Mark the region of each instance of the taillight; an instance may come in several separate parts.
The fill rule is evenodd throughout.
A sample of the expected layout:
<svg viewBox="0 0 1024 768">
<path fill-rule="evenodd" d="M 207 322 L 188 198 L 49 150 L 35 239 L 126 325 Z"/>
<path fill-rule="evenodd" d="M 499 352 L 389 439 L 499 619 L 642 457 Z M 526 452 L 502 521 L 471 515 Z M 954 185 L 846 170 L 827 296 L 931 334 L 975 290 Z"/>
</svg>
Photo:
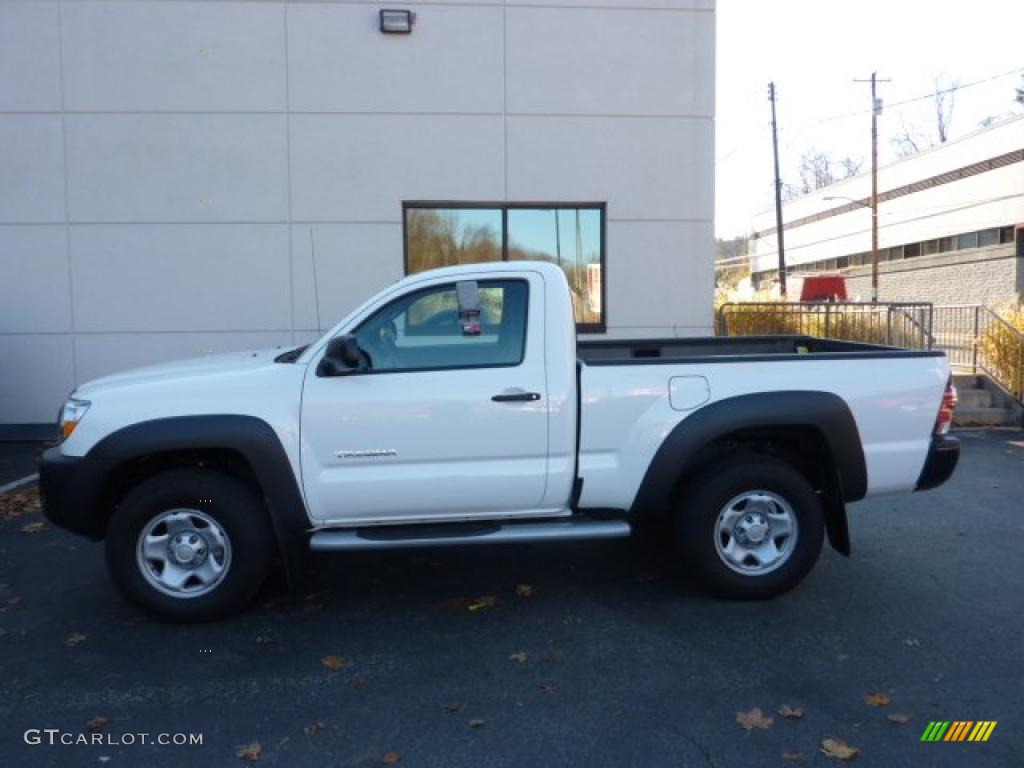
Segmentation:
<svg viewBox="0 0 1024 768">
<path fill-rule="evenodd" d="M 935 435 L 944 435 L 948 433 L 952 423 L 954 411 L 958 401 L 957 393 L 951 376 L 946 385 L 943 395 L 940 408 L 937 416 L 933 433 Z"/>
</svg>

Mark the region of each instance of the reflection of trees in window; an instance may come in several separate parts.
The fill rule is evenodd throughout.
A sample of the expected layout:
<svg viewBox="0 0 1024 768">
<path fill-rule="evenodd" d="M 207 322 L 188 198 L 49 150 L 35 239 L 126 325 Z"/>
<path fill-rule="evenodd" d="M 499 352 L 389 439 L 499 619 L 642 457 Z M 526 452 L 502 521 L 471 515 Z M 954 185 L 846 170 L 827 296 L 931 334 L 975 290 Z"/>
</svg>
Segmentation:
<svg viewBox="0 0 1024 768">
<path fill-rule="evenodd" d="M 408 268 L 410 273 L 436 268 L 461 264 L 501 260 L 501 211 L 488 209 L 462 211 L 449 209 L 409 209 L 406 218 L 406 232 L 408 252 Z"/>
<path fill-rule="evenodd" d="M 602 302 L 603 260 L 603 206 L 533 208 L 521 205 L 509 205 L 506 209 L 475 207 L 460 208 L 406 207 L 407 272 L 411 273 L 451 265 L 506 260 L 537 260 L 556 264 L 565 272 L 573 297 L 574 313 L 577 323 L 600 325 L 605 321 Z M 486 301 L 482 298 L 482 310 L 488 311 Z M 494 309 L 500 318 L 500 305 Z"/>
</svg>

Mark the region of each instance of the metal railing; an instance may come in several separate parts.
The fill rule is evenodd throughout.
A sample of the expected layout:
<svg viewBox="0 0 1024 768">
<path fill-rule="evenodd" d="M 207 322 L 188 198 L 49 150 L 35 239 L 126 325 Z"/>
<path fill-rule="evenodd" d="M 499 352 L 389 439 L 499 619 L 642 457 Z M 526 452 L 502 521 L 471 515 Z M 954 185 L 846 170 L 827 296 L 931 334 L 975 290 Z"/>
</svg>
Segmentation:
<svg viewBox="0 0 1024 768">
<path fill-rule="evenodd" d="M 719 307 L 717 322 L 719 335 L 731 336 L 799 334 L 917 349 L 930 349 L 933 343 L 932 326 L 932 304 L 923 302 L 886 302 L 870 303 L 848 302 L 729 302 Z"/>
<path fill-rule="evenodd" d="M 986 305 L 969 305 L 936 306 L 922 302 L 729 302 L 720 307 L 717 318 L 718 335 L 733 336 L 795 334 L 864 342 L 914 349 L 939 349 L 945 352 L 952 366 L 986 374 L 1009 394 L 1024 403 L 1024 333 Z"/>
<path fill-rule="evenodd" d="M 1024 402 L 1024 334 L 988 306 L 971 305 L 934 306 L 932 330 L 936 347 L 945 351 L 952 366 L 983 372 L 1015 398 Z"/>
</svg>

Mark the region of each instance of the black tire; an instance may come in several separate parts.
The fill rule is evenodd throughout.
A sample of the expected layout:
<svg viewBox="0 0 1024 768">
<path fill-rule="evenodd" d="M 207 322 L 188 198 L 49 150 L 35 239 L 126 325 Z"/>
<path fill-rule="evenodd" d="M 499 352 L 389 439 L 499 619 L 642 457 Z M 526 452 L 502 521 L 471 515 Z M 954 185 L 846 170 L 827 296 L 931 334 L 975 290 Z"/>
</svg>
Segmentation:
<svg viewBox="0 0 1024 768">
<path fill-rule="evenodd" d="M 787 592 L 799 584 L 810 571 L 820 555 L 825 531 L 822 507 L 819 498 L 805 476 L 788 464 L 773 457 L 749 454 L 706 468 L 684 491 L 679 498 L 675 539 L 685 567 L 707 591 L 718 597 L 746 600 L 768 599 Z M 720 514 L 733 499 L 751 491 L 767 491 L 786 501 L 796 520 L 796 535 L 788 555 L 775 569 L 764 573 L 741 573 L 726 564 L 716 545 L 717 527 Z"/>
<path fill-rule="evenodd" d="M 168 470 L 147 479 L 129 492 L 117 507 L 108 527 L 105 544 L 108 569 L 116 587 L 131 601 L 162 620 L 177 622 L 199 622 L 219 619 L 242 609 L 252 600 L 266 579 L 275 555 L 275 543 L 267 512 L 260 497 L 246 486 L 230 477 L 210 470 L 194 469 Z M 230 545 L 228 565 L 221 578 L 210 591 L 199 596 L 172 596 L 153 586 L 144 574 L 137 557 L 140 536 L 150 521 L 163 512 L 175 509 L 196 509 L 220 526 Z"/>
</svg>

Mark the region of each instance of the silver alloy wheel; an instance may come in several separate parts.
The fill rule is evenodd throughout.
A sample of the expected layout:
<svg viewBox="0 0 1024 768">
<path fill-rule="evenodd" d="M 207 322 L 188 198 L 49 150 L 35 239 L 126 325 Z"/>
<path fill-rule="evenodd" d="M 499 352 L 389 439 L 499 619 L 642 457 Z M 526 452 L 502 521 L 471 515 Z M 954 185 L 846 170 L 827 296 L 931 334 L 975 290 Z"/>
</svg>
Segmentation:
<svg viewBox="0 0 1024 768">
<path fill-rule="evenodd" d="M 137 551 L 137 564 L 146 581 L 158 591 L 176 598 L 193 598 L 205 595 L 217 587 L 228 571 L 231 561 L 231 547 L 227 534 L 218 522 L 201 510 L 176 508 L 164 511 L 154 517 L 143 529 L 138 538 Z"/>
<path fill-rule="evenodd" d="M 760 576 L 776 570 L 788 560 L 794 551 L 798 535 L 797 520 L 792 508 L 786 500 L 771 491 L 755 490 L 742 493 L 731 500 L 723 507 L 718 517 L 714 534 L 716 550 L 723 563 L 732 570 L 743 575 Z"/>
</svg>

